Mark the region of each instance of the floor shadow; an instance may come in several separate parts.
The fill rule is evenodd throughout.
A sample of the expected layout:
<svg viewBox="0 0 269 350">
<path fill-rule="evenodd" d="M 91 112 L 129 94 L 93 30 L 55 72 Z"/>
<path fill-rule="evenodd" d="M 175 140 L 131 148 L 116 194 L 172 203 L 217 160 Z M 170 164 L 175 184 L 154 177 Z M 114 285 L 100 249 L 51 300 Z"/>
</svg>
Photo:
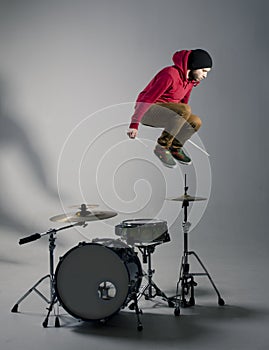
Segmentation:
<svg viewBox="0 0 269 350">
<path fill-rule="evenodd" d="M 181 309 L 181 314 L 178 316 L 174 316 L 173 309 L 169 309 L 169 314 L 144 313 L 141 317 L 141 321 L 143 325 L 143 331 L 138 333 L 135 313 L 127 312 L 121 312 L 106 322 L 105 324 L 93 322 L 82 322 L 72 323 L 68 317 L 62 319 L 62 326 L 70 327 L 73 332 L 89 336 L 106 337 L 137 340 L 143 339 L 145 341 L 160 343 L 169 341 L 174 342 L 179 342 L 179 344 L 185 344 L 202 339 L 214 330 L 214 332 L 218 332 L 218 328 L 222 325 L 239 319 L 248 321 L 252 320 L 265 318 L 269 316 L 269 309 L 248 308 L 234 305 L 219 307 L 198 306 L 186 309 Z"/>
<path fill-rule="evenodd" d="M 182 342 L 192 338 L 194 332 L 196 339 L 207 336 L 208 329 L 202 324 L 193 323 L 189 316 L 179 317 L 175 317 L 172 313 L 171 315 L 151 314 L 147 313 L 142 315 L 141 320 L 143 327 L 143 331 L 139 332 L 137 329 L 136 315 L 131 313 L 123 312 L 114 317 L 105 324 L 84 322 L 79 325 L 72 327 L 72 330 L 77 333 L 85 335 L 94 335 L 98 337 L 106 337 L 135 340 L 145 340 L 143 341 L 166 343 L 169 341 L 173 342 L 178 341 Z"/>
</svg>

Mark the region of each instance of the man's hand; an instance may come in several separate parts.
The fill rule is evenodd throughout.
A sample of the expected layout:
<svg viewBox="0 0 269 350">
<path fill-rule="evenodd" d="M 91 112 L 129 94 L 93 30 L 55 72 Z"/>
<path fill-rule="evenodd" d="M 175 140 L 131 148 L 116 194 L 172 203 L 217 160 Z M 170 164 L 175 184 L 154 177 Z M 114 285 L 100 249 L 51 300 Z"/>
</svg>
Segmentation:
<svg viewBox="0 0 269 350">
<path fill-rule="evenodd" d="M 130 129 L 127 131 L 127 135 L 132 139 L 135 139 L 138 133 L 138 130 L 136 129 Z"/>
</svg>

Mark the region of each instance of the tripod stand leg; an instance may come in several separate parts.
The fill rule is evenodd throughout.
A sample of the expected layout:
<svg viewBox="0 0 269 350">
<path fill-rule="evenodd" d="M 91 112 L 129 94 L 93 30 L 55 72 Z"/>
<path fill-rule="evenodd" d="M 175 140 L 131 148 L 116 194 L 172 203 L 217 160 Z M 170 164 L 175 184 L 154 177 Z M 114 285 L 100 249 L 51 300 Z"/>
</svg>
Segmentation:
<svg viewBox="0 0 269 350">
<path fill-rule="evenodd" d="M 137 297 L 136 297 L 138 301 L 143 295 L 147 301 L 157 296 L 161 297 L 164 301 L 167 301 L 169 307 L 174 307 L 174 303 L 172 299 L 174 298 L 171 298 L 167 297 L 165 293 L 153 282 L 152 278 L 147 277 L 149 276 L 144 276 L 148 281 L 147 285 L 144 286 L 139 292 Z M 152 291 L 154 288 L 155 292 L 153 295 Z M 132 309 L 134 309 L 134 305 L 132 303 Z"/>
<path fill-rule="evenodd" d="M 151 286 L 155 289 L 155 293 L 154 298 L 155 296 L 159 296 L 165 301 L 167 301 L 169 307 L 174 307 L 174 302 L 170 299 L 172 298 L 167 297 L 165 293 L 151 280 Z"/>
<path fill-rule="evenodd" d="M 139 308 L 138 305 L 137 294 L 134 292 L 133 291 L 131 298 L 133 299 L 134 303 L 133 303 L 137 318 L 137 329 L 138 331 L 142 331 L 143 330 L 143 326 L 141 322 L 140 317 L 139 315 L 143 313 L 142 312 Z"/>
<path fill-rule="evenodd" d="M 47 316 L 46 317 L 42 324 L 44 328 L 47 328 L 49 317 L 54 305 L 56 301 L 56 293 L 54 293 L 49 307 L 48 310 Z M 56 317 L 55 323 L 55 327 L 59 327 L 60 325 L 58 315 Z"/>
<path fill-rule="evenodd" d="M 189 254 L 190 255 L 194 255 L 197 260 L 205 272 L 205 274 L 206 274 L 218 297 L 218 304 L 221 306 L 225 305 L 225 301 L 224 300 L 221 296 L 215 284 L 208 271 L 199 257 L 194 251 L 190 251 Z"/>
<path fill-rule="evenodd" d="M 180 314 L 180 306 L 179 291 L 180 277 L 177 283 L 176 290 L 176 294 L 174 298 L 174 307 L 175 305 L 174 314 L 175 316 L 179 316 Z"/>
<path fill-rule="evenodd" d="M 151 256 L 155 249 L 155 245 L 149 246 L 140 246 L 140 250 L 143 251 L 143 261 L 144 263 L 148 263 L 147 273 L 144 272 L 143 275 L 147 280 L 148 282 L 146 286 L 141 289 L 138 295 L 138 299 L 139 299 L 143 296 L 144 296 L 146 300 L 150 300 L 156 297 L 157 296 L 161 297 L 162 299 L 168 302 L 168 306 L 170 307 L 174 307 L 174 305 L 173 298 L 168 298 L 164 292 L 154 283 L 153 279 L 153 275 L 155 271 L 156 270 L 152 269 L 151 260 Z"/>
<path fill-rule="evenodd" d="M 148 284 L 143 285 L 145 286 L 140 287 L 140 289 L 136 296 L 137 300 L 140 300 L 143 295 L 145 298 L 146 299 L 150 299 L 148 298 L 148 294 L 146 294 L 146 292 L 149 288 L 149 282 L 146 283 Z M 147 276 L 144 272 L 143 277 L 147 278 Z"/>
<path fill-rule="evenodd" d="M 20 299 L 16 302 L 11 310 L 11 312 L 15 313 L 18 312 L 18 307 L 21 302 L 31 293 L 34 291 L 35 292 L 44 300 L 48 303 L 50 302 L 37 288 L 38 285 L 42 283 L 45 279 L 49 278 L 50 280 L 50 275 L 47 275 L 43 277 L 32 286 Z"/>
</svg>

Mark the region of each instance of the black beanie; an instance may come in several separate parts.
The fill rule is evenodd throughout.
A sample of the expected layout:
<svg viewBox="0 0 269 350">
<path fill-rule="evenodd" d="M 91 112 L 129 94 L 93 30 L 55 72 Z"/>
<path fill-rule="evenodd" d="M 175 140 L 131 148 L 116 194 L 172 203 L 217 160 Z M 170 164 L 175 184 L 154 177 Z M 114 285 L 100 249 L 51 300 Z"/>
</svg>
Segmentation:
<svg viewBox="0 0 269 350">
<path fill-rule="evenodd" d="M 188 69 L 193 70 L 205 68 L 211 68 L 212 66 L 212 59 L 207 51 L 200 49 L 195 49 L 197 50 L 192 50 L 188 58 Z"/>
</svg>

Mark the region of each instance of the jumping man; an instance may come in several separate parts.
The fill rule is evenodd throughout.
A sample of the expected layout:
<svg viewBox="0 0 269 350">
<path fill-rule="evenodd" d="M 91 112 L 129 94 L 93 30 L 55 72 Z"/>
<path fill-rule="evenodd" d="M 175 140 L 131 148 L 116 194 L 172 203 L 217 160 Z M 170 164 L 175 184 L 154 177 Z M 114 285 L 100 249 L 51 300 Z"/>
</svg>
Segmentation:
<svg viewBox="0 0 269 350">
<path fill-rule="evenodd" d="M 136 101 L 135 110 L 127 133 L 129 137 L 134 139 L 138 134 L 138 129 L 139 123 L 152 127 L 165 128 L 158 139 L 154 152 L 157 157 L 168 167 L 176 167 L 176 160 L 183 164 L 191 164 L 191 160 L 185 153 L 183 149 L 184 143 L 200 128 L 202 123 L 200 118 L 192 113 L 191 109 L 188 103 L 192 89 L 200 83 L 205 78 L 212 67 L 212 59 L 207 51 L 199 49 L 193 50 L 183 50 L 176 52 L 173 56 L 174 65 L 166 67 L 156 74 L 146 87 L 138 96 Z"/>
</svg>

